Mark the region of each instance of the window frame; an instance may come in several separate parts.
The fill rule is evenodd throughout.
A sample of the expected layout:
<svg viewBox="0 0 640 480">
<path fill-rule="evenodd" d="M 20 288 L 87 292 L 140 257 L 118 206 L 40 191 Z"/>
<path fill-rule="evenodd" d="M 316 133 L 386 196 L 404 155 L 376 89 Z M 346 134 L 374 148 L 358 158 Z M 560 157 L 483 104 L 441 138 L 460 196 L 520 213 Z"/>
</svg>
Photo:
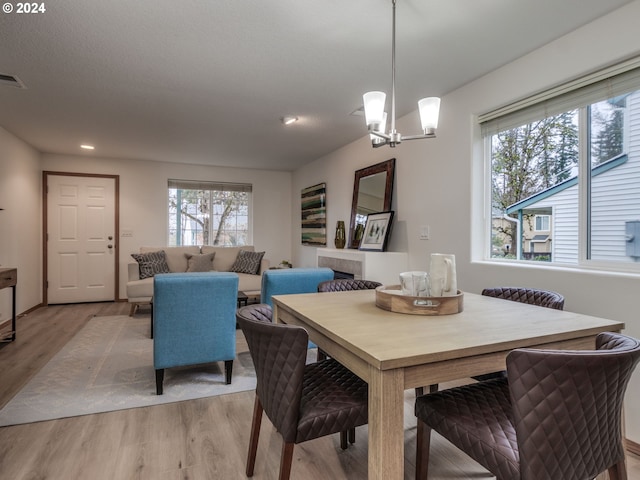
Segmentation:
<svg viewBox="0 0 640 480">
<path fill-rule="evenodd" d="M 247 220 L 246 243 L 234 245 L 224 243 L 216 245 L 210 244 L 203 244 L 209 246 L 236 246 L 253 245 L 253 185 L 248 183 L 221 182 L 215 181 L 198 181 L 188 180 L 168 179 L 167 186 L 167 213 L 166 217 L 167 221 L 167 245 L 185 246 L 183 242 L 177 245 L 177 232 L 173 241 L 171 238 L 172 224 L 171 219 L 172 213 L 170 203 L 171 190 L 177 189 L 186 190 L 201 190 L 211 192 L 219 191 L 222 192 L 243 192 L 248 194 L 246 207 L 247 211 Z M 210 221 L 208 237 L 211 241 L 215 235 L 214 223 Z M 213 211 L 209 213 L 213 218 Z M 208 197 L 212 200 L 210 192 Z"/>
<path fill-rule="evenodd" d="M 534 227 L 533 231 L 538 232 L 546 232 L 551 231 L 551 215 L 545 214 L 535 214 L 534 217 Z M 541 219 L 546 219 L 547 228 L 538 228 L 538 219 L 543 220 Z"/>
<path fill-rule="evenodd" d="M 538 267 L 549 268 L 561 267 L 640 273 L 640 262 L 605 260 L 595 260 L 591 258 L 591 189 L 590 140 L 588 107 L 598 102 L 615 97 L 622 89 L 624 94 L 640 90 L 640 56 L 628 60 L 544 91 L 477 117 L 483 157 L 484 184 L 482 188 L 485 208 L 484 235 L 483 259 L 488 262 L 526 264 L 534 264 Z M 577 196 L 578 220 L 577 263 L 552 262 L 544 263 L 522 259 L 522 251 L 516 252 L 515 258 L 498 258 L 492 256 L 493 225 L 494 217 L 492 191 L 492 134 L 487 126 L 496 129 L 496 125 L 500 125 L 502 116 L 512 122 L 511 129 L 547 117 L 531 118 L 518 125 L 519 119 L 528 118 L 520 115 L 522 110 L 529 110 L 528 115 L 536 111 L 547 111 L 548 105 L 562 96 L 562 110 L 551 108 L 549 116 L 577 109 L 579 122 L 578 131 L 578 189 Z M 623 155 L 629 154 L 629 138 L 625 135 L 623 142 Z M 617 80 L 621 80 L 604 96 L 594 92 L 605 90 Z M 510 129 L 502 126 L 493 134 Z M 515 242 L 518 249 L 523 248 L 522 242 Z M 551 218 L 548 229 L 552 228 Z M 585 105 L 585 98 L 589 99 Z"/>
</svg>

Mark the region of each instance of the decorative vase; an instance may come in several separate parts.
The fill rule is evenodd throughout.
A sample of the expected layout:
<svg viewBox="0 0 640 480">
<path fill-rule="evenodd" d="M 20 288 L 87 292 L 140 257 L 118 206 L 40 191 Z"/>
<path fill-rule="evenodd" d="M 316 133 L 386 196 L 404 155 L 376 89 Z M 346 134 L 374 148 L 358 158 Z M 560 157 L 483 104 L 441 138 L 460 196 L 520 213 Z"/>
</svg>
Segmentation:
<svg viewBox="0 0 640 480">
<path fill-rule="evenodd" d="M 356 227 L 354 236 L 356 245 L 359 245 L 363 235 L 364 231 L 364 225 L 360 223 L 356 225 Z"/>
<path fill-rule="evenodd" d="M 344 221 L 338 221 L 337 223 L 335 236 L 334 243 L 336 248 L 341 249 L 345 248 L 346 241 L 345 230 L 345 226 Z"/>
</svg>

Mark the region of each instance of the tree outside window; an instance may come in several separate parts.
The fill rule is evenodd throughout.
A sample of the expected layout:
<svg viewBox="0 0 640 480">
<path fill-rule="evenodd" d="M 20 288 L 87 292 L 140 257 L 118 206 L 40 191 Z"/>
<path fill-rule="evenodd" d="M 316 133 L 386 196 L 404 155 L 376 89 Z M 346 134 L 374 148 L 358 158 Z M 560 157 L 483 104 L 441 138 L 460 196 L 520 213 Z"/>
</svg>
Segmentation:
<svg viewBox="0 0 640 480">
<path fill-rule="evenodd" d="M 578 263 L 580 241 L 587 242 L 587 258 L 630 261 L 624 251 L 624 221 L 631 213 L 640 214 L 640 195 L 630 196 L 619 193 L 623 184 L 631 185 L 636 191 L 640 190 L 640 135 L 628 149 L 634 151 L 634 156 L 627 155 L 625 142 L 630 130 L 640 133 L 640 95 L 639 91 L 573 109 L 516 127 L 502 130 L 485 137 L 490 146 L 491 158 L 492 231 L 491 256 L 571 263 Z M 581 162 L 587 165 L 583 170 L 590 172 L 587 192 L 588 218 L 587 238 L 580 238 L 579 215 L 581 200 L 578 183 L 578 171 Z M 549 230 L 552 224 L 555 228 L 547 240 L 528 234 L 537 230 Z M 537 247 L 544 248 L 543 241 L 547 243 L 548 250 L 533 255 L 533 248 L 523 249 L 524 244 L 531 246 L 531 241 L 539 242 Z M 580 142 L 581 135 L 588 140 L 584 146 Z M 610 215 L 615 211 L 621 214 Z"/>
<path fill-rule="evenodd" d="M 170 180 L 168 192 L 169 222 L 169 245 L 198 245 L 239 246 L 251 244 L 250 231 L 250 211 L 251 185 L 246 185 Z"/>
</svg>

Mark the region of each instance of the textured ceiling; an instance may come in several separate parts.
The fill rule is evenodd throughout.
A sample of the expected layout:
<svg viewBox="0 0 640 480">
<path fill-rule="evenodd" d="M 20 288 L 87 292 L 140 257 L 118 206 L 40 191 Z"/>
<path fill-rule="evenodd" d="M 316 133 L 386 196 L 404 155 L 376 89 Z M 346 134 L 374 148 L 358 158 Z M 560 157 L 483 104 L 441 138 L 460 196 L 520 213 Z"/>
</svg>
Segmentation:
<svg viewBox="0 0 640 480">
<path fill-rule="evenodd" d="M 0 74 L 16 75 L 28 88 L 20 89 L 0 85 L 0 125 L 43 152 L 79 155 L 81 142 L 96 144 L 95 156 L 285 170 L 292 170 L 367 134 L 363 118 L 349 114 L 362 106 L 361 93 L 376 89 L 390 91 L 391 0 L 327 0 L 319 2 L 300 0 L 107 0 L 44 0 L 46 12 L 35 14 L 0 14 Z M 629 2 L 624 0 L 397 0 L 397 86 L 398 118 L 412 110 L 420 97 L 445 94 Z M 279 119 L 286 114 L 299 115 L 300 122 L 285 128 Z"/>
</svg>

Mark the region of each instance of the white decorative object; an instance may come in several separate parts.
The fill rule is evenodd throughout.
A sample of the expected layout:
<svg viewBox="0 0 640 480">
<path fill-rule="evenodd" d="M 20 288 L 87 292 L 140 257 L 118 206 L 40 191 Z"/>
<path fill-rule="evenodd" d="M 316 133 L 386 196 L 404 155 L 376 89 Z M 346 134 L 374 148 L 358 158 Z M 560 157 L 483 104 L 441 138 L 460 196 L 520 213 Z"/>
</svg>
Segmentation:
<svg viewBox="0 0 640 480">
<path fill-rule="evenodd" d="M 410 271 L 400 273 L 400 282 L 402 293 L 402 295 L 418 297 L 426 297 L 430 295 L 429 284 L 429 276 L 427 272 L 419 271 Z"/>
<path fill-rule="evenodd" d="M 431 254 L 430 267 L 431 289 L 431 295 L 436 297 L 443 296 L 455 296 L 457 293 L 457 284 L 455 260 L 455 255 L 451 254 L 443 254 L 435 253 Z"/>
</svg>

